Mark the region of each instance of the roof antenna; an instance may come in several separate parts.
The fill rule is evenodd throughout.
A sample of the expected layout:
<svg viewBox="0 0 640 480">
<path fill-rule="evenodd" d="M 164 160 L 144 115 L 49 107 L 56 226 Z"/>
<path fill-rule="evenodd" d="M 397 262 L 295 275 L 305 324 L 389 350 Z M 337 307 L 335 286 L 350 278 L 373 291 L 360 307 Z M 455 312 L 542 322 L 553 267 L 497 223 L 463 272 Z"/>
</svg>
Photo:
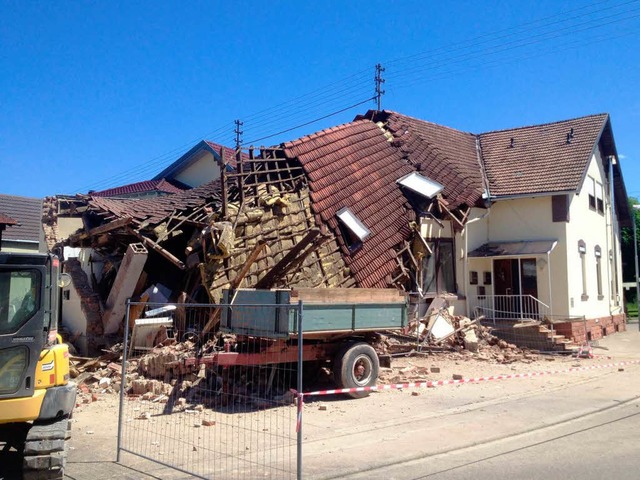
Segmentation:
<svg viewBox="0 0 640 480">
<path fill-rule="evenodd" d="M 571 142 L 574 137 L 574 129 L 572 126 L 568 134 L 567 132 L 567 137 L 566 142 L 567 144 L 571 144 Z"/>
<path fill-rule="evenodd" d="M 385 70 L 379 62 L 375 67 L 376 72 L 374 77 L 375 83 L 375 94 L 374 98 L 376 99 L 377 105 L 377 111 L 380 112 L 381 110 L 381 96 L 385 94 L 385 90 L 382 90 L 382 84 L 385 83 L 385 79 L 382 78 L 382 74 Z"/>
</svg>

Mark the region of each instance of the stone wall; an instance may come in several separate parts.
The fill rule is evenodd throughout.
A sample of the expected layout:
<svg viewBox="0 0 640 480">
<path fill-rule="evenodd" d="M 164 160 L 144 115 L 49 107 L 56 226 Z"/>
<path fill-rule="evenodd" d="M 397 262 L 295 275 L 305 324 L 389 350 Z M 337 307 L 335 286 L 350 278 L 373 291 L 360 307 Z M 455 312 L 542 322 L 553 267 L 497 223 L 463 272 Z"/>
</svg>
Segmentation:
<svg viewBox="0 0 640 480">
<path fill-rule="evenodd" d="M 577 344 L 583 344 L 589 341 L 595 341 L 614 333 L 626 330 L 626 314 L 618 314 L 610 316 L 554 324 L 554 328 L 557 333 L 571 339 Z"/>
</svg>

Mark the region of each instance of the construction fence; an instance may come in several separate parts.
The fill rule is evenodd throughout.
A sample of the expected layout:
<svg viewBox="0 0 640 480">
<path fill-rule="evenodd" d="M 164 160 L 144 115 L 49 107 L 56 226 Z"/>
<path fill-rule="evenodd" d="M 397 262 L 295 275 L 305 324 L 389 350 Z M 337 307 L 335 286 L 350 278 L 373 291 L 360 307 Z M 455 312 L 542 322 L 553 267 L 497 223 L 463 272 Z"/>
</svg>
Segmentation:
<svg viewBox="0 0 640 480">
<path fill-rule="evenodd" d="M 302 317 L 302 305 L 246 304 L 155 304 L 130 302 L 127 309 L 118 430 L 118 462 L 125 452 L 198 478 L 248 479 L 259 478 L 300 478 L 301 473 L 299 424 L 297 392 L 301 391 L 302 369 L 300 324 Z M 263 325 L 248 325 L 241 320 L 246 317 L 266 319 Z"/>
</svg>

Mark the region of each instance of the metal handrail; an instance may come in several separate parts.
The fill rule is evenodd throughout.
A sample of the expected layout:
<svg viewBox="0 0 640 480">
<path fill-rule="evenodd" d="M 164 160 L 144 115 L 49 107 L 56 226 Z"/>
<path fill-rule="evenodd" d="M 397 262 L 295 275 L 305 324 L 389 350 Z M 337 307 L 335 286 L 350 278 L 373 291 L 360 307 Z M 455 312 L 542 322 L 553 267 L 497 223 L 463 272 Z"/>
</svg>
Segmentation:
<svg viewBox="0 0 640 480">
<path fill-rule="evenodd" d="M 532 295 L 485 295 L 474 298 L 474 310 L 477 314 L 480 311 L 488 319 L 493 319 L 494 323 L 497 318 L 503 319 L 524 320 L 522 319 L 542 320 L 550 316 L 550 307 Z"/>
</svg>

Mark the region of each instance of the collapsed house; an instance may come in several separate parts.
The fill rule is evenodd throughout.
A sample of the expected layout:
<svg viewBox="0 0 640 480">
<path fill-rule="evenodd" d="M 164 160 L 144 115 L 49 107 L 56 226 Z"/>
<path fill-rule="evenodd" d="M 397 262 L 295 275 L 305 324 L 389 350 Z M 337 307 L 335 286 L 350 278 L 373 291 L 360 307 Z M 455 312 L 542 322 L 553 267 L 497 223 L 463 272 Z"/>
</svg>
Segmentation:
<svg viewBox="0 0 640 480">
<path fill-rule="evenodd" d="M 202 141 L 148 184 L 73 197 L 50 198 L 45 203 L 47 240 L 52 248 L 59 248 L 74 282 L 63 297 L 63 322 L 84 349 L 95 348 L 122 328 L 125 298 L 178 302 L 219 303 L 224 288 L 351 288 L 397 288 L 413 293 L 416 315 L 423 315 L 434 297 L 444 297 L 457 313 L 507 323 L 535 320 L 534 330 L 553 343 L 564 341 L 561 335 L 550 335 L 540 323 L 550 324 L 567 338 L 582 342 L 625 328 L 621 301 L 620 230 L 630 218 L 609 116 L 602 114 L 543 125 L 475 135 L 387 111 L 370 111 L 351 122 L 276 146 L 240 152 Z"/>
</svg>

